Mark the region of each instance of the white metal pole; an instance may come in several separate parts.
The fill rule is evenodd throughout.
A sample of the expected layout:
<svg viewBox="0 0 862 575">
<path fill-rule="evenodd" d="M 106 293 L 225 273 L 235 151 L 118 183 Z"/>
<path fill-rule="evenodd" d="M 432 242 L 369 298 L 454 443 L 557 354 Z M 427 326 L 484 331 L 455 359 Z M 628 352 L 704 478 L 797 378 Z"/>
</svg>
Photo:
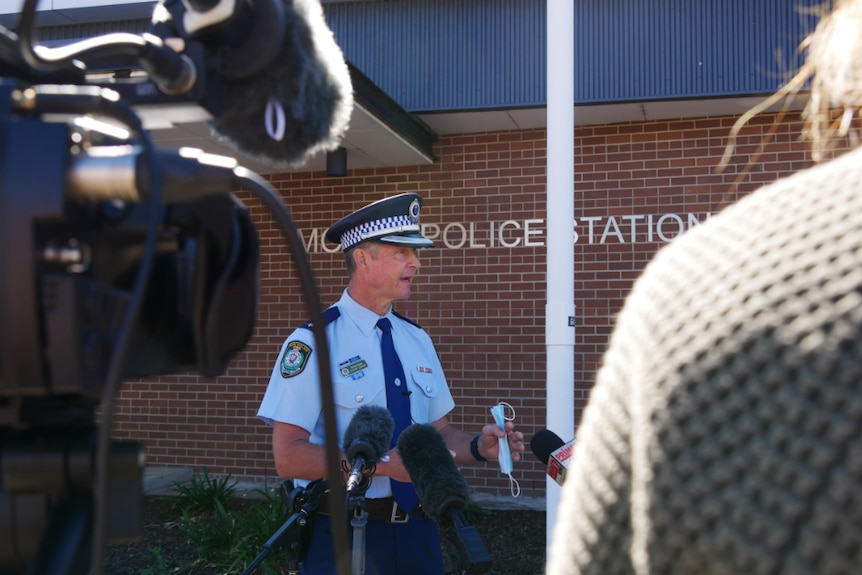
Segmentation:
<svg viewBox="0 0 862 575">
<path fill-rule="evenodd" d="M 546 336 L 547 358 L 547 427 L 566 441 L 572 439 L 574 431 L 574 342 L 575 338 L 574 271 L 574 17 L 573 0 L 547 0 L 547 171 L 547 273 Z M 547 542 L 550 549 L 560 495 L 560 486 L 547 477 Z"/>
</svg>

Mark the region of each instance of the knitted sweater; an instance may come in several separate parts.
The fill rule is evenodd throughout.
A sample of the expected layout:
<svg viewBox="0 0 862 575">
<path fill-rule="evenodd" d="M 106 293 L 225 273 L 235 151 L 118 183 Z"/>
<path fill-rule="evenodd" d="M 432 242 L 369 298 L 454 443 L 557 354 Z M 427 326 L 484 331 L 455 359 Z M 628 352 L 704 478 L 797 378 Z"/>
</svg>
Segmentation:
<svg viewBox="0 0 862 575">
<path fill-rule="evenodd" d="M 577 433 L 572 465 L 568 470 L 552 538 L 548 574 L 815 575 L 862 573 L 862 149 L 761 188 L 661 249 L 634 286 L 619 317 Z"/>
</svg>

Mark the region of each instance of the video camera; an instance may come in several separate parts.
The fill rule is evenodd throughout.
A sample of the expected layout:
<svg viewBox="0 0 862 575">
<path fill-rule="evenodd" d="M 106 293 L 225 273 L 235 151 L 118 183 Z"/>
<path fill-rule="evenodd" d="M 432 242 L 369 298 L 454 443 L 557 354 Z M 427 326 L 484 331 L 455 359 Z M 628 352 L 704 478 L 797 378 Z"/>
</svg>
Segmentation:
<svg viewBox="0 0 862 575">
<path fill-rule="evenodd" d="M 284 53 L 285 36 L 303 25 L 281 0 L 236 3 L 233 13 L 225 14 L 218 0 L 191 2 L 165 0 L 154 11 L 153 35 L 115 34 L 79 42 L 62 49 L 47 49 L 33 44 L 36 0 L 25 0 L 16 32 L 0 27 L 0 266 L 4 276 L 0 284 L 0 541 L 0 573 L 100 573 L 104 543 L 125 543 L 140 537 L 144 448 L 136 443 L 110 440 L 113 400 L 123 380 L 192 370 L 208 377 L 219 376 L 252 336 L 259 293 L 259 248 L 255 228 L 244 205 L 231 193 L 244 188 L 271 210 L 291 249 L 317 340 L 323 402 L 333 405 L 322 312 L 302 241 L 282 201 L 263 178 L 237 165 L 235 160 L 192 150 L 156 150 L 134 106 L 191 101 L 205 106 L 228 132 L 244 119 L 230 119 L 235 87 L 255 82 L 270 60 L 251 68 L 236 65 L 247 54 L 265 57 Z M 284 118 L 281 87 L 268 96 L 267 106 L 275 105 L 281 140 L 257 153 L 288 156 L 290 163 L 328 143 L 329 136 L 345 128 L 323 119 Z M 98 64 L 120 56 L 138 61 L 141 70 L 105 74 Z M 237 145 L 263 138 L 264 127 L 228 134 Z M 257 50 L 261 26 L 275 27 L 265 51 Z M 334 407 L 323 411 L 335 437 Z M 243 48 L 225 56 L 224 41 Z M 330 469 L 338 470 L 337 451 L 329 455 Z"/>
</svg>

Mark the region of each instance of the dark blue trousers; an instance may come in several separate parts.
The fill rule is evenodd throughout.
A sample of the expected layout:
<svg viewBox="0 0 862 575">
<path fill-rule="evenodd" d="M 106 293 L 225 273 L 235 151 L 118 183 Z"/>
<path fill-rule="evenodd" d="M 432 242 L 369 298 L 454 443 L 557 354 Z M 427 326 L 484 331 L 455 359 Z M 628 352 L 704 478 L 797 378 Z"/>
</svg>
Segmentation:
<svg viewBox="0 0 862 575">
<path fill-rule="evenodd" d="M 443 560 L 438 528 L 434 521 L 428 520 L 420 513 L 407 523 L 393 524 L 383 521 L 368 521 L 365 528 L 366 547 L 365 554 L 365 575 L 443 575 Z M 336 575 L 335 555 L 332 545 L 330 516 L 318 514 L 315 519 L 309 552 L 302 566 L 302 575 Z M 346 550 L 347 562 L 351 561 L 352 547 Z M 349 539 L 352 546 L 352 527 L 348 526 Z"/>
</svg>

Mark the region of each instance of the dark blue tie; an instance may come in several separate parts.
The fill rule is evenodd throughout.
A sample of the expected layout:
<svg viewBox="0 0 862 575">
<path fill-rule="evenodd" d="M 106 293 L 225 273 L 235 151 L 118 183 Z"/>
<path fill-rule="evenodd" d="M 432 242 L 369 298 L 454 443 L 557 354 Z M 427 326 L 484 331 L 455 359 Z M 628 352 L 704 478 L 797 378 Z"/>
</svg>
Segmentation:
<svg viewBox="0 0 862 575">
<path fill-rule="evenodd" d="M 381 318 L 376 325 L 382 331 L 381 348 L 386 386 L 387 406 L 394 420 L 394 428 L 392 440 L 390 447 L 395 447 L 400 433 L 412 423 L 410 408 L 410 399 L 402 364 L 395 350 L 391 330 L 391 322 L 386 318 Z M 408 513 L 412 513 L 418 501 L 418 497 L 411 483 L 407 483 L 391 480 L 393 495 L 394 499 L 402 509 Z"/>
</svg>

